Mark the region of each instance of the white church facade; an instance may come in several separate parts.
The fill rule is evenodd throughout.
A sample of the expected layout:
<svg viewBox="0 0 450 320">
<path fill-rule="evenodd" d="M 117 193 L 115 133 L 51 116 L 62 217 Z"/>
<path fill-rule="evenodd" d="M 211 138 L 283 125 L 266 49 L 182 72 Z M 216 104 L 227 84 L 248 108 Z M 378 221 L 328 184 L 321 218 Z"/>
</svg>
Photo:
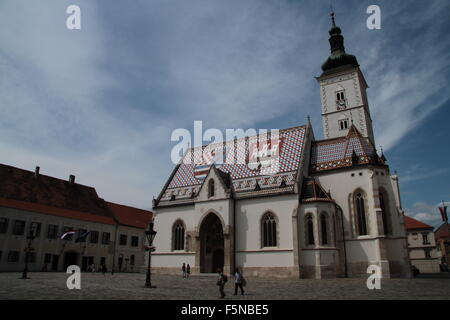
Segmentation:
<svg viewBox="0 0 450 320">
<path fill-rule="evenodd" d="M 330 32 L 331 55 L 322 66 L 322 75 L 317 78 L 320 88 L 324 136 L 326 140 L 316 140 L 311 124 L 280 130 L 278 134 L 257 135 L 233 140 L 211 146 L 191 148 L 173 171 L 158 198 L 154 200 L 155 228 L 158 232 L 154 242 L 155 250 L 152 254 L 152 272 L 179 274 L 183 263 L 189 264 L 193 273 L 211 273 L 222 267 L 227 274 L 239 267 L 245 276 L 304 278 L 356 277 L 365 276 L 369 265 L 380 266 L 383 277 L 409 277 L 410 271 L 403 212 L 400 200 L 398 177 L 391 174 L 384 155 L 377 154 L 366 90 L 368 87 L 355 57 L 345 52 L 340 28 L 336 26 L 333 18 L 333 25 Z M 220 152 L 225 163 L 216 163 L 211 159 Z M 264 152 L 251 156 L 255 150 Z M 205 152 L 209 152 L 211 157 L 204 157 Z"/>
</svg>

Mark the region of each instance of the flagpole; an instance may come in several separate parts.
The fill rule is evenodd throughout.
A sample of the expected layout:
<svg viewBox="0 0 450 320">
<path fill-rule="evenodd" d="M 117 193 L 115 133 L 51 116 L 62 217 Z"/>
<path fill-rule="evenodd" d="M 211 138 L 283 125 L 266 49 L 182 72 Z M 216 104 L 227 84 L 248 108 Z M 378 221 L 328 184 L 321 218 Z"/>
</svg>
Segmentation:
<svg viewBox="0 0 450 320">
<path fill-rule="evenodd" d="M 450 247 L 450 231 L 448 221 L 448 215 L 446 211 L 446 207 L 444 202 L 442 199 L 443 208 L 446 220 L 447 229 L 448 237 L 448 244 Z M 447 264 L 449 263 L 448 259 L 447 248 L 445 245 L 445 241 L 444 244 L 444 251 L 446 259 Z"/>
</svg>

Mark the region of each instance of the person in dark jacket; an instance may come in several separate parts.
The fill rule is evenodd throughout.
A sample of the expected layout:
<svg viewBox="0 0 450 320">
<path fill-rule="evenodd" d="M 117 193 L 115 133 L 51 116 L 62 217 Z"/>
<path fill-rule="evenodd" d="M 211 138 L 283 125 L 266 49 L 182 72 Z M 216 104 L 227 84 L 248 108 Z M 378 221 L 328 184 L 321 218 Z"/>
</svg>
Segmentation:
<svg viewBox="0 0 450 320">
<path fill-rule="evenodd" d="M 219 286 L 220 297 L 218 298 L 223 299 L 226 295 L 224 291 L 224 287 L 227 281 L 227 276 L 223 274 L 222 270 L 220 269 L 218 269 L 217 272 L 219 275 L 219 277 L 217 281 L 217 285 Z"/>
<path fill-rule="evenodd" d="M 244 280 L 242 275 L 239 269 L 237 268 L 235 271 L 235 276 L 234 274 L 235 282 L 235 288 L 234 295 L 237 295 L 238 289 L 239 288 L 240 288 L 241 294 L 244 295 L 243 282 Z"/>
<path fill-rule="evenodd" d="M 182 277 L 185 278 L 186 278 L 186 265 L 187 264 L 183 263 L 182 268 Z"/>
</svg>

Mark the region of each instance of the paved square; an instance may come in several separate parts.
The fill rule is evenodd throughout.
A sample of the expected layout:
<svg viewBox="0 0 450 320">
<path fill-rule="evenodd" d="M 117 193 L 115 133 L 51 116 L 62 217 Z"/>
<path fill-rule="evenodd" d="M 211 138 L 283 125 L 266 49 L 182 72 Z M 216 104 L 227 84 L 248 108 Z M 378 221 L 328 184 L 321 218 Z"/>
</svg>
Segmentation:
<svg viewBox="0 0 450 320">
<path fill-rule="evenodd" d="M 173 276 L 154 275 L 151 282 L 158 287 L 149 289 L 143 287 L 145 280 L 145 274 L 122 274 L 81 273 L 81 290 L 67 290 L 66 281 L 69 275 L 65 273 L 28 273 L 31 279 L 21 280 L 21 273 L 0 273 L 0 300 L 14 299 L 120 299 L 158 300 L 177 299 L 217 299 L 219 294 L 215 276 L 193 276 L 189 279 Z M 383 279 L 381 283 L 381 290 L 368 290 L 366 286 L 366 279 L 336 279 L 314 280 L 309 279 L 293 280 L 278 280 L 248 279 L 245 296 L 233 296 L 234 284 L 231 277 L 225 288 L 227 294 L 226 299 L 244 299 L 248 300 L 263 299 L 298 299 L 302 300 L 315 299 L 418 299 L 450 299 L 450 278 Z"/>
</svg>

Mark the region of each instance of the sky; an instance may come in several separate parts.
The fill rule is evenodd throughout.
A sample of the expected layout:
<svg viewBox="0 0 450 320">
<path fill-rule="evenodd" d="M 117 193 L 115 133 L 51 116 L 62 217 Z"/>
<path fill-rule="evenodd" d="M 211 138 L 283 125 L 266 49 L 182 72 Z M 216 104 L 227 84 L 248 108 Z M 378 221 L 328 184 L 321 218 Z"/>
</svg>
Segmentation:
<svg viewBox="0 0 450 320">
<path fill-rule="evenodd" d="M 314 77 L 321 74 L 320 66 L 329 55 L 330 1 L 298 0 L 48 0 L 0 0 L 0 163 L 31 170 L 40 165 L 42 174 L 66 179 L 73 173 L 78 183 L 94 186 L 101 197 L 111 201 L 150 210 L 152 198 L 157 196 L 174 167 L 170 159 L 171 149 L 177 144 L 171 141 L 171 133 L 178 128 L 193 130 L 194 120 L 203 120 L 203 128 L 265 128 L 285 128 L 304 124 L 310 114 L 316 138 L 322 138 L 319 87 Z M 450 201 L 449 129 L 450 29 L 448 0 L 415 1 L 333 0 L 336 22 L 344 34 L 346 51 L 355 55 L 369 85 L 368 94 L 377 147 L 383 146 L 391 170 L 399 173 L 403 206 L 407 214 L 436 227 L 440 222 L 437 206 L 441 200 Z M 66 25 L 68 5 L 78 5 L 81 9 L 81 30 L 68 30 Z M 381 29 L 369 30 L 366 25 L 368 6 L 374 4 L 381 8 Z"/>
</svg>

